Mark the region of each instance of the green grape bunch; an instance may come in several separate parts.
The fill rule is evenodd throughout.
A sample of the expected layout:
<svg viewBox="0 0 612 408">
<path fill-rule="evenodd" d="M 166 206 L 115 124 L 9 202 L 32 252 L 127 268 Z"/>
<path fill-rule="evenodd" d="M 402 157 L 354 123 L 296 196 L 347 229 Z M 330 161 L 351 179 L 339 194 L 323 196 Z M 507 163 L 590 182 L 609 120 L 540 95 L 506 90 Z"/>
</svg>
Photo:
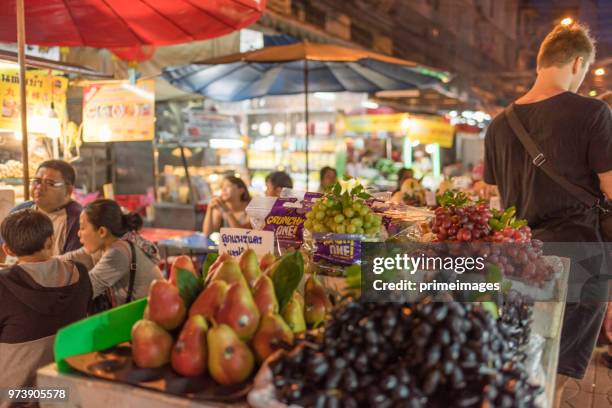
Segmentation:
<svg viewBox="0 0 612 408">
<path fill-rule="evenodd" d="M 306 214 L 305 226 L 309 231 L 317 233 L 357 234 L 368 235 L 376 235 L 380 229 L 382 221 L 382 217 L 372 211 L 365 201 L 370 195 L 366 193 L 362 185 L 352 180 L 338 182 L 320 199 L 314 203 L 311 211 Z"/>
</svg>

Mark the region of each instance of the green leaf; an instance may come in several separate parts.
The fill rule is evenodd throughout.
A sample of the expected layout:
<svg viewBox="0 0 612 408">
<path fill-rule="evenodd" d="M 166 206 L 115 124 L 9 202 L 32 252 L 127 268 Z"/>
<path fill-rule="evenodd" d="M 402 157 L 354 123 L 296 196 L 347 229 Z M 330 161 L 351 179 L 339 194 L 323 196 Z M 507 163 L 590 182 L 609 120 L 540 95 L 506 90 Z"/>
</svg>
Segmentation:
<svg viewBox="0 0 612 408">
<path fill-rule="evenodd" d="M 363 191 L 364 190 L 363 185 L 359 184 L 361 185 L 359 185 L 355 187 L 351 190 L 351 195 L 357 195 Z"/>
<path fill-rule="evenodd" d="M 347 289 L 357 289 L 361 288 L 361 269 L 360 265 L 354 264 L 345 269 Z"/>
<path fill-rule="evenodd" d="M 447 190 L 443 195 L 438 197 L 438 201 L 442 207 L 447 207 L 451 206 L 462 207 L 470 204 L 470 200 L 468 196 L 464 193 L 459 191 L 453 190 Z"/>
<path fill-rule="evenodd" d="M 512 288 L 512 282 L 508 280 L 507 280 L 503 282 L 501 286 L 501 290 L 504 294 L 505 293 L 509 292 Z"/>
<path fill-rule="evenodd" d="M 516 213 L 516 207 L 509 207 L 509 208 L 505 210 L 501 217 L 500 221 L 502 225 L 502 229 L 508 226 L 510 221 L 514 216 Z"/>
<path fill-rule="evenodd" d="M 284 306 L 288 303 L 303 277 L 304 273 L 304 261 L 301 252 L 298 251 L 288 254 L 281 258 L 278 266 L 275 270 L 272 276 L 272 280 L 274 285 L 275 291 L 279 305 L 279 310 L 283 310 Z"/>
<path fill-rule="evenodd" d="M 333 194 L 337 196 L 338 195 L 339 195 L 342 190 L 342 189 L 339 183 L 337 182 L 336 182 L 333 187 L 332 190 Z"/>
<path fill-rule="evenodd" d="M 521 220 L 515 220 L 510 224 L 512 228 L 518 229 L 528 225 L 528 224 L 527 220 L 523 220 L 525 219 Z"/>
<path fill-rule="evenodd" d="M 179 268 L 176 271 L 177 276 L 176 279 L 176 286 L 178 287 L 180 294 L 184 301 L 187 308 L 191 305 L 203 289 L 203 285 L 202 280 L 198 279 L 193 273 L 185 269 Z"/>
<path fill-rule="evenodd" d="M 499 220 L 492 218 L 489 221 L 489 226 L 495 231 L 500 231 L 503 229 L 503 225 Z"/>
<path fill-rule="evenodd" d="M 360 192 L 362 193 L 357 194 L 357 198 L 358 197 L 362 199 L 366 200 L 372 197 L 371 195 L 365 192 Z"/>
<path fill-rule="evenodd" d="M 219 255 L 218 253 L 209 253 L 206 258 L 202 266 L 202 279 L 205 283 L 208 273 L 208 272 L 213 263 L 215 262 Z"/>
<path fill-rule="evenodd" d="M 490 312 L 495 319 L 499 318 L 498 308 L 496 303 L 494 302 L 486 301 L 488 302 L 483 302 L 481 303 L 484 310 L 486 310 Z"/>
<path fill-rule="evenodd" d="M 503 275 L 500 268 L 497 265 L 493 264 L 489 264 L 488 266 L 486 278 L 487 282 L 494 283 L 501 282 L 503 278 Z"/>
</svg>

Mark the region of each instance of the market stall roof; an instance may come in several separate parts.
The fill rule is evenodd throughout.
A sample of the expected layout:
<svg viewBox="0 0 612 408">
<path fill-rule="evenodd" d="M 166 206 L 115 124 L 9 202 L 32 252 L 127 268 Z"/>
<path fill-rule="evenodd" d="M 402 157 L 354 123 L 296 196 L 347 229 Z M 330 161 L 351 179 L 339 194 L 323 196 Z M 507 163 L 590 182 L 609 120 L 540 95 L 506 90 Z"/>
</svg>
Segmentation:
<svg viewBox="0 0 612 408">
<path fill-rule="evenodd" d="M 85 46 L 100 48 L 134 47 L 145 45 L 168 45 L 212 38 L 232 32 L 253 24 L 265 10 L 266 0 L 70 0 L 27 0 L 25 4 L 25 26 L 27 43 L 40 45 Z M 17 42 L 17 30 L 15 14 L 16 0 L 6 0 L 0 10 L 0 42 Z"/>
<path fill-rule="evenodd" d="M 97 71 L 88 67 L 64 62 L 56 61 L 38 57 L 30 56 L 26 56 L 26 60 L 25 62 L 26 66 L 34 68 L 58 70 L 68 74 L 74 74 L 84 76 L 102 78 L 112 78 L 112 75 Z M 5 50 L 0 50 L 0 62 L 4 62 L 17 63 L 18 59 L 18 56 L 16 52 Z"/>
<path fill-rule="evenodd" d="M 466 92 L 459 93 L 446 90 L 441 88 L 429 89 L 402 91 L 384 91 L 376 93 L 374 101 L 394 108 L 400 111 L 418 112 L 436 114 L 441 111 L 445 111 L 463 109 L 480 109 L 482 104 L 478 99 L 473 97 Z"/>
<path fill-rule="evenodd" d="M 400 59 L 366 50 L 351 48 L 330 44 L 314 43 L 306 41 L 286 45 L 272 46 L 244 53 L 239 53 L 211 59 L 200 62 L 202 64 L 224 64 L 238 61 L 249 62 L 283 62 L 304 60 L 315 61 L 344 62 L 356 62 L 365 59 L 370 59 L 377 60 L 389 63 L 412 67 L 418 67 L 417 63 L 407 60 Z"/>
<path fill-rule="evenodd" d="M 287 95 L 308 92 L 373 92 L 396 89 L 411 89 L 437 86 L 449 80 L 449 73 L 418 65 L 411 61 L 403 60 L 372 52 L 333 45 L 302 42 L 289 45 L 268 47 L 254 51 L 206 60 L 200 63 L 167 68 L 163 74 L 164 78 L 174 85 L 189 92 L 194 92 L 221 101 L 236 101 L 270 95 Z"/>
</svg>

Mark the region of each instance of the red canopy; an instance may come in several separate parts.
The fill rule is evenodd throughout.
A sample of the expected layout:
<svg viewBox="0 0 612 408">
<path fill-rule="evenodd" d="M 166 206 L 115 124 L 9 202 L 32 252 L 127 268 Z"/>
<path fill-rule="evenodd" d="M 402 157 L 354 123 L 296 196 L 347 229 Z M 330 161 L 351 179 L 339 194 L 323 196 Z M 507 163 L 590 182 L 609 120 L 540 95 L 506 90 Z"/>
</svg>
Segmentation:
<svg viewBox="0 0 612 408">
<path fill-rule="evenodd" d="M 99 48 L 131 47 L 145 45 L 167 45 L 207 39 L 221 36 L 248 26 L 258 20 L 265 8 L 266 0 L 25 0 L 26 43 L 49 46 L 87 46 Z M 4 0 L 0 12 L 0 42 L 17 42 L 16 33 L 15 0 Z"/>
</svg>

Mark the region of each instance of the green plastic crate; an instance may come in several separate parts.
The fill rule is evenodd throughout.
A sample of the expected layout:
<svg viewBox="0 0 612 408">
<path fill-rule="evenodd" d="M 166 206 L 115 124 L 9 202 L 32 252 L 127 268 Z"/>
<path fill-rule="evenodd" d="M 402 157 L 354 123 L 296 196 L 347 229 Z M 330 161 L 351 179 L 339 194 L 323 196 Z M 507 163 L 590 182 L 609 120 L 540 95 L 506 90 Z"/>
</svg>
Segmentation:
<svg viewBox="0 0 612 408">
<path fill-rule="evenodd" d="M 124 342 L 131 340 L 131 329 L 135 322 L 142 319 L 148 299 L 144 298 L 130 303 L 79 321 L 63 328 L 58 331 L 55 339 L 54 348 L 55 359 L 59 372 L 68 372 L 72 369 L 64 360 L 69 357 L 81 354 L 103 350 Z"/>
</svg>

